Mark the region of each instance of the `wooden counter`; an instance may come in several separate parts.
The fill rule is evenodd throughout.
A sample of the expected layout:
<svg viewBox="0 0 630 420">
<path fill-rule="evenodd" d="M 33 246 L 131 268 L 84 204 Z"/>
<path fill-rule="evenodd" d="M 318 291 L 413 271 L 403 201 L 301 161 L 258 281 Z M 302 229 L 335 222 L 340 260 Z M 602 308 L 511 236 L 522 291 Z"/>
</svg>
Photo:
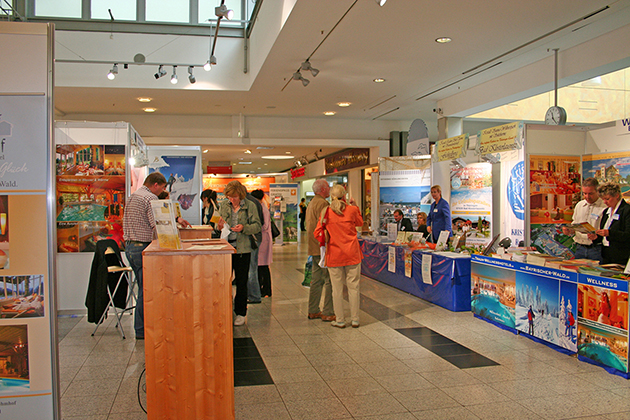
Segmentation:
<svg viewBox="0 0 630 420">
<path fill-rule="evenodd" d="M 231 255 L 235 250 L 224 240 L 206 242 L 224 245 L 223 249 L 214 251 L 189 249 L 198 243 L 183 243 L 184 250 L 160 249 L 156 240 L 143 251 L 145 341 L 147 400 L 148 419 L 234 419 L 234 386 L 232 318 Z"/>
<path fill-rule="evenodd" d="M 210 226 L 206 225 L 199 225 L 192 228 L 179 228 L 180 237 L 182 240 L 193 239 L 211 239 L 212 234 L 213 230 Z"/>
</svg>

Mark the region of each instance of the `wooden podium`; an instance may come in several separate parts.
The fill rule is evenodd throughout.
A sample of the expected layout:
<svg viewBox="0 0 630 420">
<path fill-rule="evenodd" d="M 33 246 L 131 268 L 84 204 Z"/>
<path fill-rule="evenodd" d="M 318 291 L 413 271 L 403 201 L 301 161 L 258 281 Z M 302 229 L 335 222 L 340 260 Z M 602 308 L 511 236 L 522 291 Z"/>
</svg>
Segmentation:
<svg viewBox="0 0 630 420">
<path fill-rule="evenodd" d="M 220 250 L 195 250 L 190 248 L 203 243 L 183 243 L 183 250 L 160 249 L 156 240 L 143 251 L 143 261 L 146 378 L 148 419 L 234 419 L 234 383 L 233 360 L 231 254 L 236 251 L 224 240 L 207 241 L 213 245 L 224 245 Z"/>
</svg>

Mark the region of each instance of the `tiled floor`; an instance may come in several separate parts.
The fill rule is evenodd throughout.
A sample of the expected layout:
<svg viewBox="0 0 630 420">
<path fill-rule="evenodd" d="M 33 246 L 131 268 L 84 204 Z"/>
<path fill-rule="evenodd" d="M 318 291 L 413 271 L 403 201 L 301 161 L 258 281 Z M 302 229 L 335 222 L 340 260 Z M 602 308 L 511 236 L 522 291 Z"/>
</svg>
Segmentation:
<svg viewBox="0 0 630 420">
<path fill-rule="evenodd" d="M 612 419 L 630 419 L 630 382 L 525 338 L 509 333 L 473 317 L 470 313 L 453 313 L 367 278 L 361 280 L 361 328 L 337 329 L 319 320 L 307 320 L 307 290 L 300 285 L 306 255 L 300 244 L 275 248 L 272 269 L 273 296 L 256 305 L 250 305 L 246 326 L 235 328 L 236 345 L 250 348 L 237 351 L 236 357 L 256 356 L 247 337 L 251 337 L 272 379 L 273 384 L 235 387 L 236 418 L 246 420 L 314 419 L 358 419 L 391 420 L 436 419 L 559 419 L 567 418 Z M 63 419 L 118 419 L 133 420 L 147 418 L 137 400 L 138 379 L 143 367 L 143 341 L 122 340 L 110 318 L 94 337 L 89 336 L 95 327 L 80 317 L 59 319 L 62 407 Z M 472 362 L 455 365 L 448 360 L 465 354 Z M 124 326 L 132 337 L 131 316 L 126 315 Z M 451 346 L 453 350 L 440 357 L 440 345 Z M 468 367 L 479 361 L 496 366 Z M 417 339 L 425 334 L 443 338 Z"/>
</svg>

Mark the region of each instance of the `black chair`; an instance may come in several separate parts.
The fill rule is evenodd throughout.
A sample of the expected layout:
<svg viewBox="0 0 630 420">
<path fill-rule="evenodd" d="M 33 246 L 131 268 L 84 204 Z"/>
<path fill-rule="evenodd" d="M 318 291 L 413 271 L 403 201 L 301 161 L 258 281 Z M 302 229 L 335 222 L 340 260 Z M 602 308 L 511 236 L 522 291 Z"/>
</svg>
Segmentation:
<svg viewBox="0 0 630 420">
<path fill-rule="evenodd" d="M 126 339 L 121 322 L 124 312 L 134 308 L 127 305 L 133 297 L 128 295 L 129 290 L 133 293 L 132 269 L 124 264 L 117 242 L 110 239 L 97 241 L 91 269 L 87 295 L 85 304 L 88 312 L 88 322 L 96 323 L 96 327 L 91 336 L 94 336 L 99 327 L 107 317 L 109 310 L 113 307 L 117 321 L 116 327 L 120 326 L 120 333 L 123 339 Z"/>
</svg>

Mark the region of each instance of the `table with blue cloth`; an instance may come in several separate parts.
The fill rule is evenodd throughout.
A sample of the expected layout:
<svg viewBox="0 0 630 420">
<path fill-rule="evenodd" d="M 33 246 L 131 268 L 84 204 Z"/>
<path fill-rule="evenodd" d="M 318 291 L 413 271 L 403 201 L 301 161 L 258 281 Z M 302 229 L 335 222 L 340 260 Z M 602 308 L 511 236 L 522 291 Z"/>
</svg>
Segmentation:
<svg viewBox="0 0 630 420">
<path fill-rule="evenodd" d="M 388 271 L 388 248 L 392 245 L 379 243 L 364 239 L 359 239 L 364 258 L 361 265 L 361 271 L 362 275 L 372 278 L 452 311 L 470 311 L 471 274 L 471 263 L 470 256 L 463 254 L 457 258 L 436 254 L 432 252 L 417 250 L 412 251 L 412 278 L 405 277 L 404 250 L 401 246 L 395 246 L 396 252 L 396 273 Z M 431 276 L 432 284 L 424 283 L 422 277 L 422 257 L 424 253 L 432 254 Z"/>
</svg>

